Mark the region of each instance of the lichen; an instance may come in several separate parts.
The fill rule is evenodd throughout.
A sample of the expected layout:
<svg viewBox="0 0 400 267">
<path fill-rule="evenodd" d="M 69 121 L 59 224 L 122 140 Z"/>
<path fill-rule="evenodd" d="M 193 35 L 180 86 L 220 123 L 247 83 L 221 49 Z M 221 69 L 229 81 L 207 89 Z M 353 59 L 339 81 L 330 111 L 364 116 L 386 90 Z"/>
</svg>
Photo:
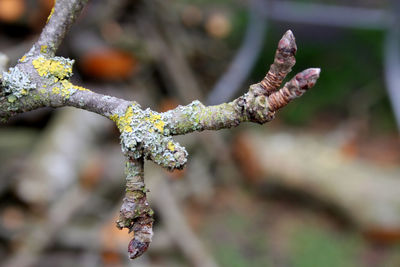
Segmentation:
<svg viewBox="0 0 400 267">
<path fill-rule="evenodd" d="M 110 115 L 109 118 L 115 122 L 121 133 L 121 144 L 123 152 L 128 156 L 137 159 L 144 156 L 144 157 L 152 160 L 158 164 L 169 169 L 182 168 L 186 162 L 187 153 L 185 149 L 168 136 L 164 130 L 165 122 L 162 117 L 161 114 L 150 110 L 151 109 L 142 110 L 139 105 L 133 103 L 123 112 Z"/>
<path fill-rule="evenodd" d="M 54 0 L 54 5 L 47 19 L 47 23 L 49 21 L 52 16 L 54 12 L 54 7 L 56 3 L 56 0 Z"/>
<path fill-rule="evenodd" d="M 32 60 L 32 63 L 38 74 L 42 77 L 47 78 L 48 84 L 44 84 L 43 87 L 54 85 L 51 91 L 52 94 L 57 94 L 61 95 L 64 99 L 69 99 L 71 95 L 78 91 L 90 91 L 83 87 L 72 84 L 68 79 L 72 76 L 72 68 L 74 60 L 69 59 L 61 57 L 57 57 L 47 58 L 43 56 L 40 56 Z M 45 49 L 43 45 L 40 49 Z"/>
<path fill-rule="evenodd" d="M 60 88 L 58 87 L 53 87 L 52 92 L 54 94 L 59 94 L 60 92 Z"/>
<path fill-rule="evenodd" d="M 40 52 L 43 53 L 47 53 L 47 50 L 48 46 L 46 45 L 42 45 L 40 49 Z"/>
<path fill-rule="evenodd" d="M 149 117 L 145 117 L 145 120 L 149 122 L 154 125 L 155 128 L 161 133 L 163 133 L 164 129 L 165 122 L 162 120 L 161 119 L 161 115 L 150 112 L 150 116 Z"/>
<path fill-rule="evenodd" d="M 36 89 L 36 84 L 31 82 L 28 75 L 23 72 L 17 67 L 12 67 L 14 68 L 10 68 L 8 72 L 3 72 L 2 77 L 3 77 L 2 82 L 4 94 L 8 96 L 8 101 L 12 103 L 18 99 L 28 94 L 30 90 Z"/>
<path fill-rule="evenodd" d="M 89 90 L 83 87 L 77 86 L 73 84 L 67 80 L 63 80 L 58 83 L 62 85 L 59 88 L 58 86 L 54 86 L 51 91 L 53 95 L 54 94 L 58 94 L 62 96 L 63 98 L 68 99 L 69 99 L 72 94 L 79 90 L 80 91 L 89 91 Z"/>
<path fill-rule="evenodd" d="M 206 120 L 206 114 L 202 111 L 204 111 L 205 107 L 200 101 L 196 100 L 186 106 L 179 106 L 174 110 L 167 112 L 163 113 L 163 121 L 169 121 L 174 120 L 173 117 L 172 112 L 180 114 L 184 119 L 180 120 L 182 121 L 176 125 L 177 130 L 169 129 L 165 127 L 164 130 L 169 131 L 175 132 L 175 131 L 179 132 L 183 132 L 200 131 L 203 127 L 201 123 Z"/>
<path fill-rule="evenodd" d="M 175 146 L 173 142 L 168 142 L 168 149 L 171 151 L 175 151 Z"/>
<path fill-rule="evenodd" d="M 23 63 L 23 61 L 24 63 L 26 59 L 26 55 L 23 56 L 23 58 L 22 56 L 20 60 L 19 58 L 19 62 Z"/>
<path fill-rule="evenodd" d="M 69 59 L 61 57 L 54 57 L 50 59 L 44 57 L 44 56 L 40 56 L 31 61 L 34 67 L 40 76 L 49 78 L 53 76 L 56 80 L 54 81 L 61 80 L 68 78 L 72 76 L 72 68 L 74 60 Z"/>
</svg>

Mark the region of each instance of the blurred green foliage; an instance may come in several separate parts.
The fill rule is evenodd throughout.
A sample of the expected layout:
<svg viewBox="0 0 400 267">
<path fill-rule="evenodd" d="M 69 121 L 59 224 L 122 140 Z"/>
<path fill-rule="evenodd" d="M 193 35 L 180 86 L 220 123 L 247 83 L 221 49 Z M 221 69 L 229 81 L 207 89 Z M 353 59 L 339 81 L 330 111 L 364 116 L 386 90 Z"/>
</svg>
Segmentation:
<svg viewBox="0 0 400 267">
<path fill-rule="evenodd" d="M 304 33 L 304 28 L 299 28 L 299 34 L 294 33 L 298 38 L 298 45 L 297 62 L 292 75 L 308 67 L 321 67 L 322 71 L 321 76 L 315 88 L 314 88 L 300 99 L 292 103 L 280 113 L 280 117 L 287 123 L 298 125 L 304 124 L 319 116 L 327 114 L 335 116 L 341 119 L 346 119 L 350 116 L 356 116 L 362 118 L 367 118 L 373 128 L 378 128 L 385 131 L 396 131 L 396 125 L 386 93 L 383 77 L 383 47 L 384 33 L 379 31 L 365 30 L 344 30 L 334 31 L 334 40 L 329 35 L 329 29 L 317 32 L 315 38 L 310 38 L 310 34 Z M 253 82 L 262 77 L 266 69 L 265 62 L 271 62 L 274 52 L 274 48 L 282 33 L 274 29 L 274 25 L 272 25 L 268 34 L 268 39 L 251 78 Z"/>
<path fill-rule="evenodd" d="M 304 225 L 295 230 L 295 232 L 292 237 L 290 247 L 291 266 L 296 267 L 318 267 L 322 266 L 327 267 L 348 267 L 361 266 L 356 262 L 359 262 L 360 250 L 361 245 L 360 241 L 355 237 L 338 233 L 325 231 L 318 227 L 311 227 Z"/>
</svg>

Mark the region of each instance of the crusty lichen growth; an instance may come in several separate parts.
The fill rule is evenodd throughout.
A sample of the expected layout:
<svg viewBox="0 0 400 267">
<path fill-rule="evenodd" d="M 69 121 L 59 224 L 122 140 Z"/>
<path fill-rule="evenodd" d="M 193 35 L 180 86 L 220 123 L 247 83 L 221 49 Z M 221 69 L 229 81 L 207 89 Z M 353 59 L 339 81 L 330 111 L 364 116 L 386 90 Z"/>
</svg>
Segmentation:
<svg viewBox="0 0 400 267">
<path fill-rule="evenodd" d="M 83 87 L 74 85 L 68 80 L 72 75 L 72 69 L 74 62 L 74 60 L 69 59 L 61 57 L 56 57 L 48 58 L 43 56 L 39 56 L 32 60 L 32 64 L 37 72 L 41 77 L 46 78 L 47 84 L 42 85 L 45 87 L 50 86 L 48 87 L 54 86 L 51 90 L 51 94 L 56 95 L 61 95 L 67 101 L 73 93 L 74 94 L 77 90 L 84 91 L 90 91 Z"/>
<path fill-rule="evenodd" d="M 121 133 L 121 143 L 123 152 L 129 157 L 136 159 L 143 157 L 153 160 L 156 163 L 168 169 L 182 168 L 186 162 L 187 153 L 185 149 L 173 140 L 169 135 L 169 131 L 165 129 L 165 122 L 163 119 L 161 114 L 150 110 L 151 109 L 142 110 L 138 104 L 134 103 L 128 106 L 124 112 L 112 114 L 110 117 L 116 124 Z"/>
<path fill-rule="evenodd" d="M 28 75 L 26 74 L 17 67 L 12 67 L 14 68 L 10 68 L 8 72 L 3 72 L 2 77 L 2 81 L 3 91 L 9 102 L 11 103 L 24 96 L 28 95 L 29 91 L 36 88 L 36 84 L 32 83 Z"/>
<path fill-rule="evenodd" d="M 53 76 L 56 80 L 55 81 L 66 79 L 72 76 L 72 68 L 74 61 L 70 59 L 59 57 L 47 58 L 43 56 L 39 56 L 32 61 L 34 67 L 40 76 L 49 78 Z"/>
</svg>

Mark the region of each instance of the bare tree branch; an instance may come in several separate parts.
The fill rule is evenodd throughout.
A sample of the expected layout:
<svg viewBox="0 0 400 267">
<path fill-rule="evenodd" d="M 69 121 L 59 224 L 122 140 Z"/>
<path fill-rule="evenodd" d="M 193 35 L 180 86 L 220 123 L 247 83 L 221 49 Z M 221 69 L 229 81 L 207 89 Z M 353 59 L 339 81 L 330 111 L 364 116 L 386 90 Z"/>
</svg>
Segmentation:
<svg viewBox="0 0 400 267">
<path fill-rule="evenodd" d="M 137 258 L 147 249 L 152 237 L 153 213 L 147 202 L 144 181 L 143 161 L 149 159 L 169 170 L 182 168 L 186 163 L 188 154 L 184 148 L 172 139 L 172 135 L 185 134 L 195 131 L 212 130 L 235 127 L 244 122 L 254 122 L 263 124 L 272 120 L 277 110 L 285 106 L 295 98 L 299 97 L 315 84 L 321 70 L 317 68 L 308 69 L 298 74 L 278 90 L 282 81 L 290 71 L 295 62 L 294 55 L 296 51 L 295 39 L 291 31 L 287 32 L 279 43 L 274 62 L 265 78 L 259 83 L 250 86 L 248 92 L 231 102 L 213 106 L 205 106 L 197 100 L 186 106 L 180 106 L 173 110 L 161 113 L 148 109 L 143 110 L 138 103 L 96 93 L 70 82 L 74 60 L 54 56 L 66 32 L 88 0 L 66 0 L 56 2 L 53 14 L 50 18 L 39 39 L 25 56 L 21 58 L 16 66 L 2 73 L 2 90 L 0 94 L 0 118 L 5 119 L 16 114 L 44 107 L 57 107 L 71 106 L 93 112 L 106 117 L 115 122 L 120 132 L 122 150 L 127 159 L 126 171 L 127 175 L 126 195 L 117 224 L 119 228 L 127 228 L 135 234 L 129 246 L 130 258 Z"/>
</svg>

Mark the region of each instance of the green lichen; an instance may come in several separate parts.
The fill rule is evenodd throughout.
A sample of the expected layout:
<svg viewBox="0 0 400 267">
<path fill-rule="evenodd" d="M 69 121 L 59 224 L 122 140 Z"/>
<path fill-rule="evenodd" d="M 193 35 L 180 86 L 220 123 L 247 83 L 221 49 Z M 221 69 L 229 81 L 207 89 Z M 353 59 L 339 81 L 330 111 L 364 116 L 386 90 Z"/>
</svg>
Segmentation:
<svg viewBox="0 0 400 267">
<path fill-rule="evenodd" d="M 115 122 L 121 133 L 121 144 L 123 152 L 128 156 L 137 159 L 143 157 L 153 160 L 156 163 L 169 169 L 182 168 L 186 162 L 187 153 L 185 149 L 177 143 L 173 141 L 171 137 L 166 135 L 170 134 L 165 128 L 165 122 L 163 119 L 162 114 L 149 110 L 151 109 L 142 110 L 139 105 L 133 103 L 123 112 L 110 115 L 109 118 Z"/>
<path fill-rule="evenodd" d="M 23 72 L 17 67 L 12 67 L 14 68 L 10 68 L 8 72 L 3 72 L 2 77 L 3 77 L 2 82 L 4 95 L 8 96 L 8 101 L 11 103 L 24 96 L 28 94 L 30 90 L 36 89 L 36 84 L 32 83 L 29 78 L 28 75 Z"/>
</svg>

